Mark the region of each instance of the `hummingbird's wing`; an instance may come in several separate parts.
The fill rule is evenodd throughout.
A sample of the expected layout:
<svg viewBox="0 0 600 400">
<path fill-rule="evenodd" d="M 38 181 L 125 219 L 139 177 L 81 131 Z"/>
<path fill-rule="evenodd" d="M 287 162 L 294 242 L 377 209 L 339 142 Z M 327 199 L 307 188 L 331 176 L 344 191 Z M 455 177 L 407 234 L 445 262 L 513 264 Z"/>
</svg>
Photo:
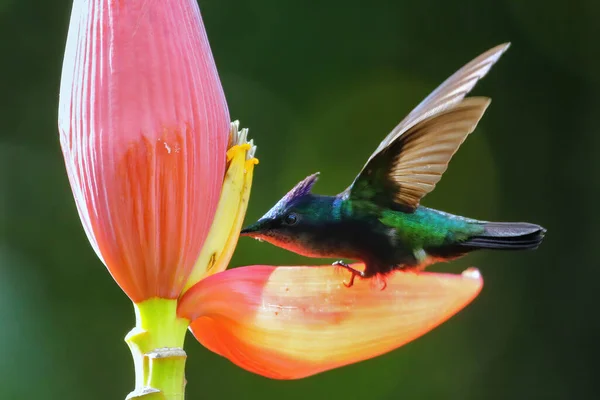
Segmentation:
<svg viewBox="0 0 600 400">
<path fill-rule="evenodd" d="M 388 146 L 411 127 L 423 120 L 458 103 L 471 91 L 478 81 L 484 77 L 501 56 L 509 47 L 511 43 L 506 43 L 495 47 L 480 55 L 464 66 L 448 78 L 431 93 L 406 116 L 383 140 L 370 157 L 369 161 L 378 153 Z"/>
<path fill-rule="evenodd" d="M 448 162 L 466 138 L 475 128 L 491 100 L 484 97 L 470 97 L 463 100 L 458 104 L 418 123 L 409 129 L 389 146 L 372 158 L 350 188 L 350 198 L 354 200 L 368 200 L 383 207 L 390 207 L 394 204 L 403 206 L 408 211 L 414 210 L 419 204 L 421 198 L 431 192 L 447 168 Z"/>
<path fill-rule="evenodd" d="M 510 44 L 506 43 L 495 47 L 482 54 L 461 68 L 439 86 L 407 115 L 380 144 L 371 156 L 353 183 L 346 191 L 351 198 L 378 201 L 385 203 L 393 202 L 411 209 L 417 208 L 421 198 L 432 191 L 446 169 L 450 159 L 468 134 L 472 132 L 489 103 L 489 99 L 478 98 L 475 103 L 468 101 L 463 105 L 465 97 L 480 79 L 484 77 L 493 65 L 508 48 Z M 460 123 L 455 119 L 460 116 L 466 119 Z"/>
</svg>

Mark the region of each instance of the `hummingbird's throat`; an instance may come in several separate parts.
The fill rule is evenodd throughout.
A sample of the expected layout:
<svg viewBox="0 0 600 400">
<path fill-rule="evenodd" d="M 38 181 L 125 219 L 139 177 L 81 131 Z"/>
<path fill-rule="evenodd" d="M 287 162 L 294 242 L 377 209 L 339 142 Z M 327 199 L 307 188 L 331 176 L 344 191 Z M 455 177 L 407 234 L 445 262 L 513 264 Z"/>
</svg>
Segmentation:
<svg viewBox="0 0 600 400">
<path fill-rule="evenodd" d="M 259 241 L 264 241 L 284 249 L 306 257 L 319 257 L 330 256 L 325 254 L 320 250 L 308 245 L 302 237 L 294 237 L 270 235 L 261 235 L 252 236 Z"/>
</svg>

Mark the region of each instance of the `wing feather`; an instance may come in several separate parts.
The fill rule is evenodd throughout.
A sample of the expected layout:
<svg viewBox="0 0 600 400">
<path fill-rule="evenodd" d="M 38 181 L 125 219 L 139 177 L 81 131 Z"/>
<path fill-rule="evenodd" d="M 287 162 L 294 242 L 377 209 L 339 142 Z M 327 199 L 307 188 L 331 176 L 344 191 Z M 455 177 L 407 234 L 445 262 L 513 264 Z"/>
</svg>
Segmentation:
<svg viewBox="0 0 600 400">
<path fill-rule="evenodd" d="M 509 47 L 511 43 L 504 43 L 493 48 L 480 55 L 465 65 L 442 83 L 409 113 L 383 140 L 371 156 L 369 161 L 379 152 L 388 146 L 408 129 L 423 120 L 457 104 L 471 91 L 478 81 L 484 77 L 501 56 Z"/>
<path fill-rule="evenodd" d="M 421 198 L 433 190 L 447 168 L 449 161 L 469 134 L 473 132 L 491 101 L 488 97 L 472 97 L 463 100 L 458 104 L 416 124 L 374 158 L 361 173 L 355 182 L 356 188 L 352 188 L 350 195 L 355 199 L 367 199 L 383 206 L 390 206 L 394 203 L 413 210 L 418 206 Z"/>
<path fill-rule="evenodd" d="M 454 107 L 419 123 L 405 133 L 399 141 L 398 146 L 399 151 L 394 157 L 390 166 L 388 178 L 398 186 L 394 198 L 395 202 L 413 208 L 417 207 L 422 197 L 433 190 L 447 168 L 449 161 L 469 134 L 473 132 L 477 124 L 483 115 L 491 100 L 483 97 L 474 97 L 465 99 Z"/>
<path fill-rule="evenodd" d="M 445 170 L 450 159 L 465 139 L 474 129 L 490 102 L 489 98 L 465 98 L 479 80 L 487 74 L 492 66 L 509 47 L 511 43 L 505 43 L 489 50 L 472 60 L 447 79 L 408 114 L 384 139 L 370 157 L 353 183 L 342 193 L 356 199 L 367 199 L 388 205 L 392 202 L 412 209 L 418 206 L 420 199 L 434 188 Z"/>
</svg>

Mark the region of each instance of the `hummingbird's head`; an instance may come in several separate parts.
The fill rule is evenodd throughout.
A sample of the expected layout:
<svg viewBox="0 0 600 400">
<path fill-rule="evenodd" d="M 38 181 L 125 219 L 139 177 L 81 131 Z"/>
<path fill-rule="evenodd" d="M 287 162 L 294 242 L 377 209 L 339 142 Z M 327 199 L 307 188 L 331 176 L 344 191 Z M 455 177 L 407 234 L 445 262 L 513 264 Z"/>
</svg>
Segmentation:
<svg viewBox="0 0 600 400">
<path fill-rule="evenodd" d="M 311 189 L 318 178 L 318 173 L 309 176 L 299 183 L 281 199 L 264 215 L 256 222 L 248 226 L 241 231 L 241 236 L 249 236 L 261 241 L 266 241 L 275 245 L 300 254 L 306 254 L 307 250 L 302 247 L 302 237 L 314 227 L 319 217 L 318 206 L 315 202 L 315 196 L 311 194 Z"/>
</svg>

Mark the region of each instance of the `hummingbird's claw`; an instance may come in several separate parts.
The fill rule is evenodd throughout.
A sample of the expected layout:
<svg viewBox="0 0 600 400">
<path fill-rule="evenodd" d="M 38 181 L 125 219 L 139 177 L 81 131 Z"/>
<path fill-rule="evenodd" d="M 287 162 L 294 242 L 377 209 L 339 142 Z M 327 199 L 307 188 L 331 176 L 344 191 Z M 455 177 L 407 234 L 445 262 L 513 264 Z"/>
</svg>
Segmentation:
<svg viewBox="0 0 600 400">
<path fill-rule="evenodd" d="M 364 272 L 362 271 L 357 270 L 353 268 L 348 264 L 341 260 L 338 260 L 331 265 L 336 266 L 341 266 L 350 271 L 352 275 L 349 283 L 342 282 L 347 288 L 349 288 L 353 286 L 355 277 L 358 275 L 362 278 L 366 277 L 365 276 Z"/>
<path fill-rule="evenodd" d="M 352 273 L 352 275 L 349 283 L 343 282 L 343 285 L 348 288 L 352 287 L 354 283 L 354 281 L 356 274 Z"/>
<path fill-rule="evenodd" d="M 384 277 L 383 281 L 383 285 L 381 289 L 379 290 L 381 291 L 385 290 L 387 287 L 387 281 Z"/>
</svg>

